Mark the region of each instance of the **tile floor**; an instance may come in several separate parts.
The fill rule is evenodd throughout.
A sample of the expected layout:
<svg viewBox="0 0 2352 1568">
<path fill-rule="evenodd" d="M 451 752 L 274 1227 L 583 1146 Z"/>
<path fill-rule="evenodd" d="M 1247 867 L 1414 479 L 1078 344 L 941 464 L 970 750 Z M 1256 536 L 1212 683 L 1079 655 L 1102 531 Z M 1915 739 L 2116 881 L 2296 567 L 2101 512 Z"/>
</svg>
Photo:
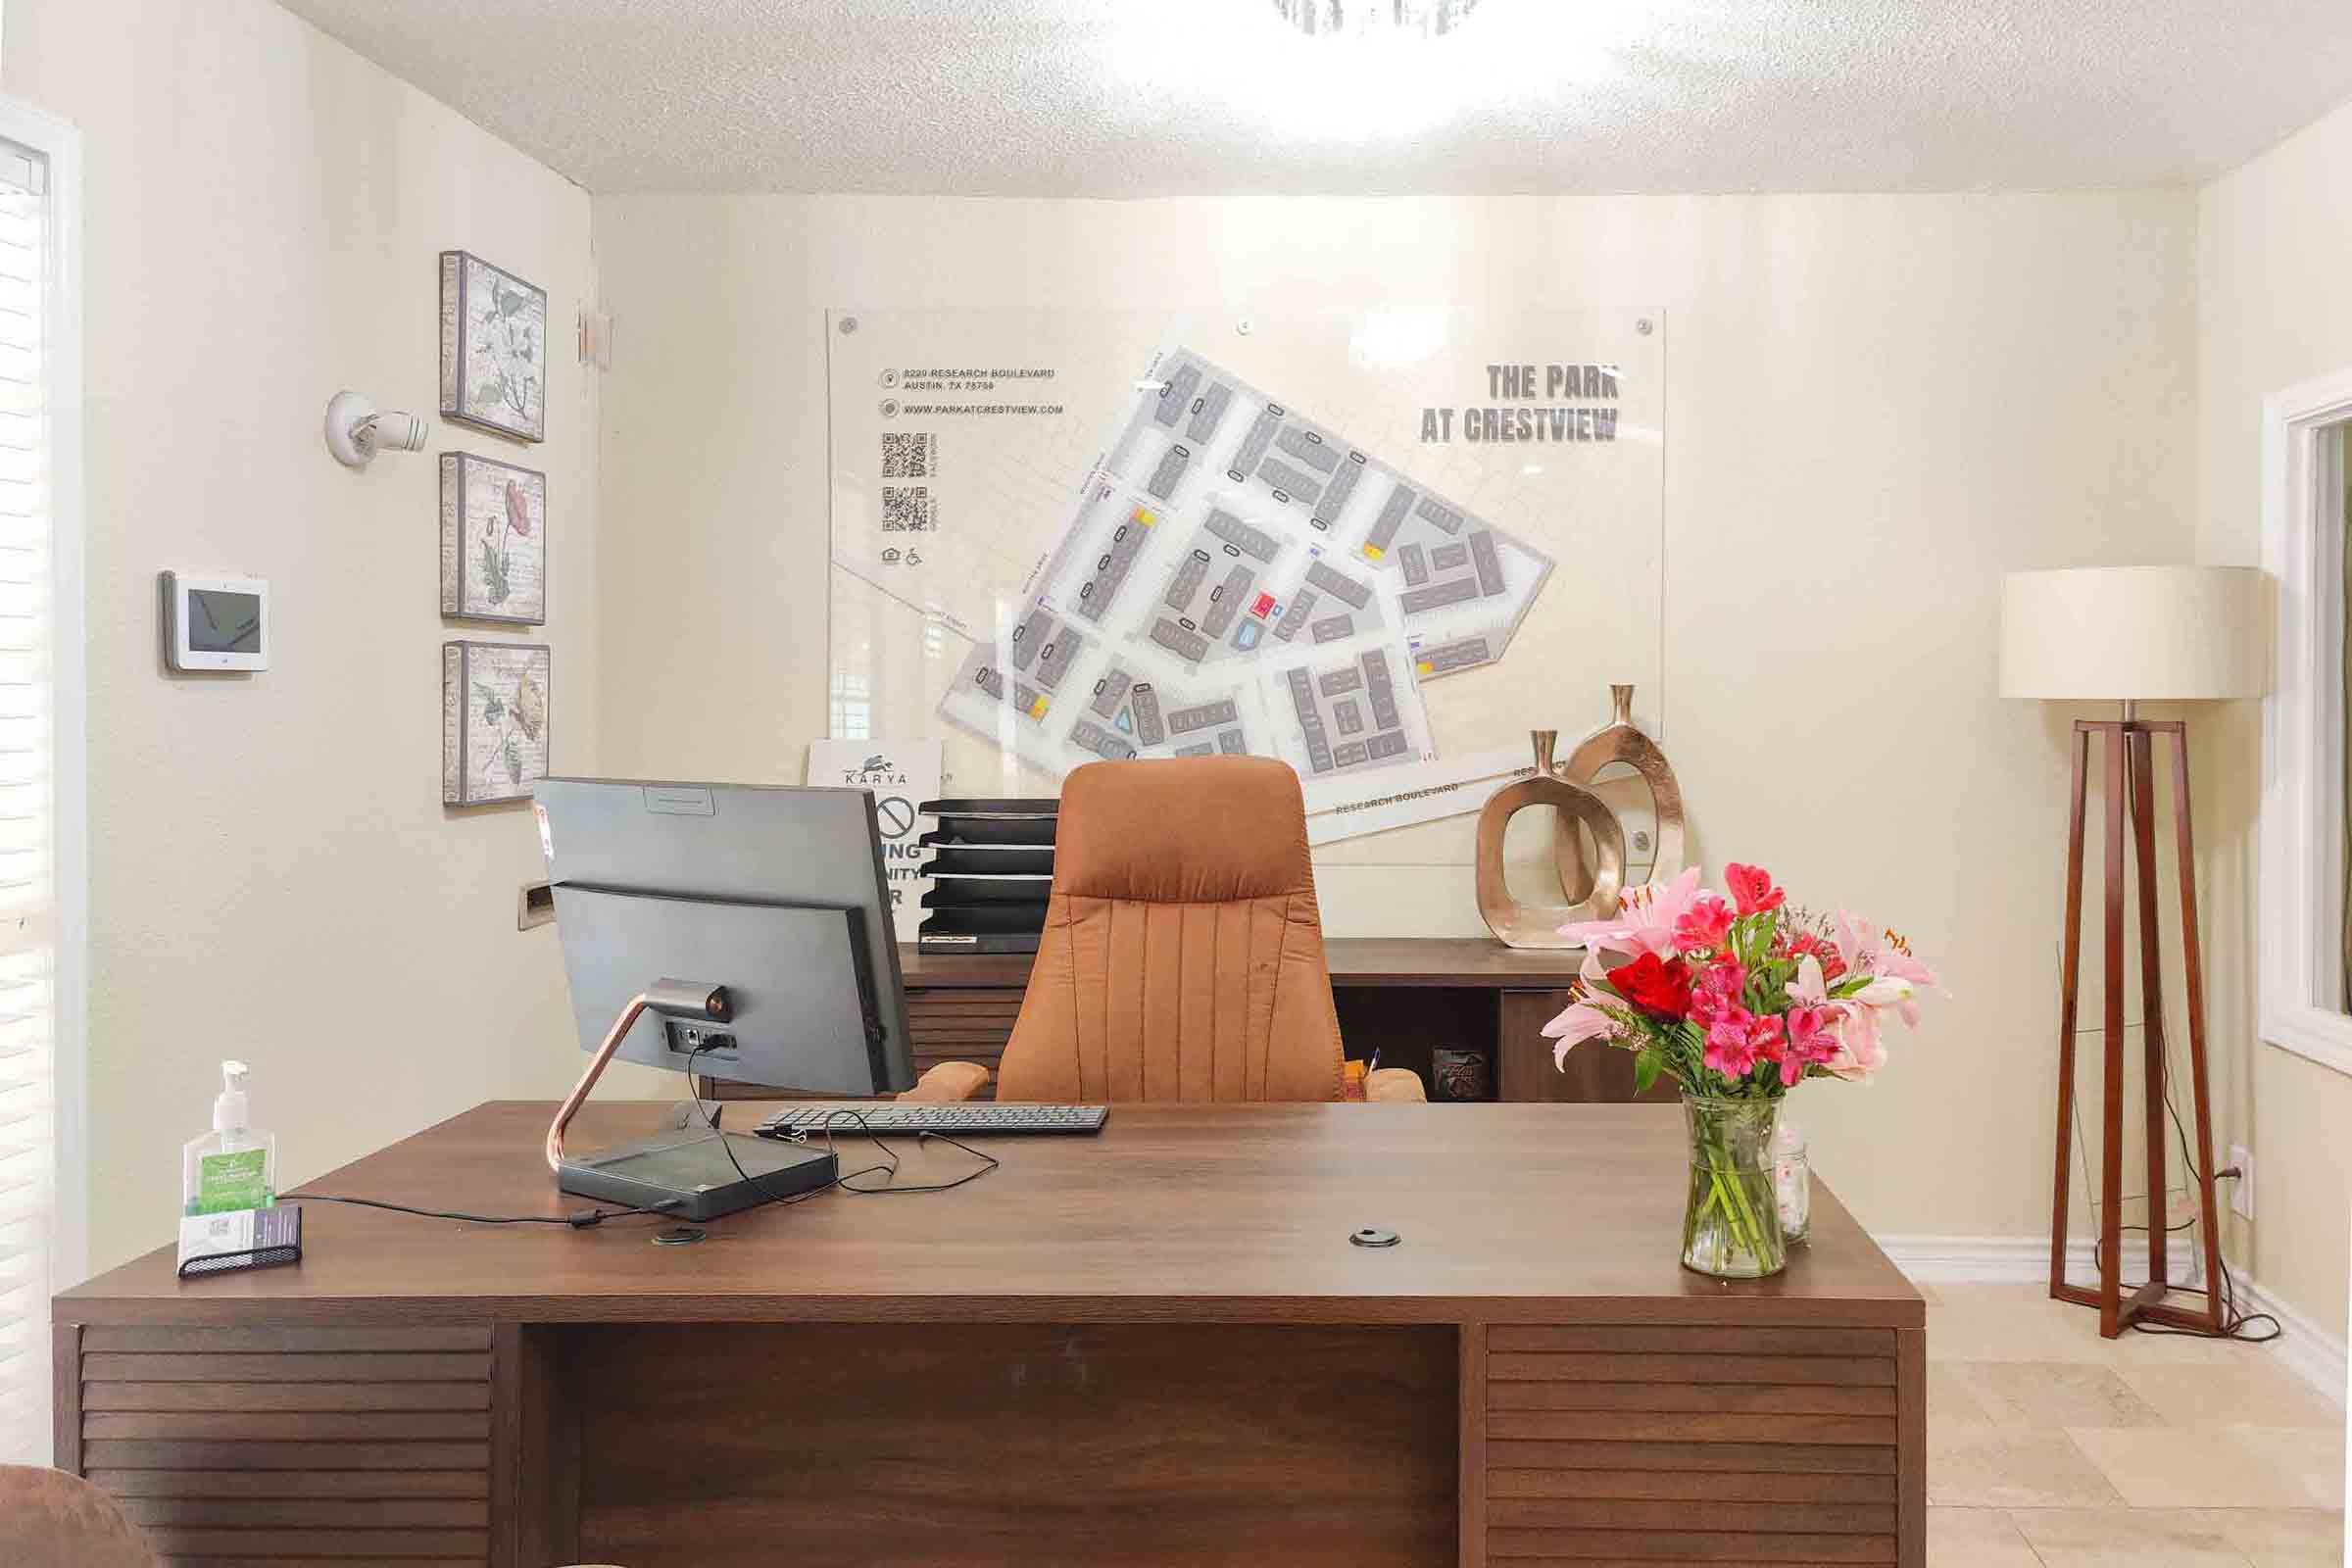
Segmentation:
<svg viewBox="0 0 2352 1568">
<path fill-rule="evenodd" d="M 2345 1414 L 2259 1347 L 2146 1336 L 2100 1341 L 2094 1311 L 2050 1301 L 2038 1286 L 1944 1286 L 1923 1289 L 1929 1299 L 1930 1568 L 2334 1568 L 2344 1562 Z"/>
</svg>

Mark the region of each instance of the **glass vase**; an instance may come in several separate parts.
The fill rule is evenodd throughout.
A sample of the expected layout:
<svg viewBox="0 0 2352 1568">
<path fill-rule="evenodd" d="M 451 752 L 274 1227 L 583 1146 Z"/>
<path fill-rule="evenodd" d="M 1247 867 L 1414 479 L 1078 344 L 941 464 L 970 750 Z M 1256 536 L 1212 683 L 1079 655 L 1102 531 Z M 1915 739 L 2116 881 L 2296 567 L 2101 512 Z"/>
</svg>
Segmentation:
<svg viewBox="0 0 2352 1568">
<path fill-rule="evenodd" d="M 1690 1145 L 1690 1175 L 1683 1237 L 1683 1266 L 1717 1278 L 1755 1278 L 1778 1274 L 1786 1265 L 1786 1248 L 1774 1178 L 1774 1151 L 1778 1106 L 1777 1100 L 1722 1099 L 1687 1095 L 1683 1100 Z"/>
</svg>

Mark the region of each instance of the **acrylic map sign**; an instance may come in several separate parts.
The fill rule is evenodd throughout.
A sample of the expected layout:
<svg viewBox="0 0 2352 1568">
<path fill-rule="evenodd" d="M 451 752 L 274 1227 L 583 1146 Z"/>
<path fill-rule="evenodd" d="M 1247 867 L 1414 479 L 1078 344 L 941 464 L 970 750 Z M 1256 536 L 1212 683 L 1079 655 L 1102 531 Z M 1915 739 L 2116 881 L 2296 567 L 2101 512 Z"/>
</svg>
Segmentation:
<svg viewBox="0 0 2352 1568">
<path fill-rule="evenodd" d="M 1448 312 L 1330 315 L 1293 322 L 1190 321 L 1111 312 L 836 312 L 828 318 L 833 454 L 830 689 L 835 737 L 940 735 L 952 794 L 1049 795 L 1071 768 L 1100 760 L 1222 755 L 1279 757 L 1299 772 L 1317 843 L 1475 811 L 1496 784 L 1528 769 L 1530 727 L 1580 733 L 1606 720 L 1606 687 L 1627 680 L 1658 696 L 1664 333 L 1657 318 L 1626 313 L 1521 313 L 1495 322 Z"/>
</svg>

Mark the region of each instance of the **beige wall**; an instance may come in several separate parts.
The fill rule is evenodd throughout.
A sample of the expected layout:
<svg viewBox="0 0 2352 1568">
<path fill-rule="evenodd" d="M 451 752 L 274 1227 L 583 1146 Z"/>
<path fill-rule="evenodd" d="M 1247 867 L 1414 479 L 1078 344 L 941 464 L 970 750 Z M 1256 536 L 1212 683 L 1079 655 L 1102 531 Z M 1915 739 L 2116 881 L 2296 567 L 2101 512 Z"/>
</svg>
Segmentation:
<svg viewBox="0 0 2352 1568">
<path fill-rule="evenodd" d="M 388 455 L 362 476 L 336 466 L 318 437 L 324 400 L 341 386 L 428 413 L 435 397 L 435 260 L 443 246 L 474 248 L 548 287 L 558 333 L 591 290 L 587 195 L 264 0 L 8 0 L 4 89 L 78 122 L 85 136 L 92 991 L 93 1266 L 104 1267 L 172 1235 L 181 1140 L 206 1129 L 222 1055 L 251 1060 L 256 1122 L 279 1132 L 284 1175 L 300 1180 L 491 1096 L 554 1093 L 574 1065 L 553 931 L 515 932 L 514 890 L 539 862 L 527 810 L 445 814 L 439 804 L 435 466 L 430 455 Z M 589 766 L 598 739 L 595 408 L 589 379 L 557 355 L 545 445 L 526 451 L 436 424 L 432 441 L 523 461 L 550 473 L 557 762 Z M 174 678 L 159 668 L 155 572 L 170 566 L 253 571 L 272 582 L 275 667 L 251 678 Z"/>
<path fill-rule="evenodd" d="M 617 771 L 790 782 L 824 724 L 825 518 L 822 308 L 1060 305 L 1275 315 L 1293 306 L 1521 302 L 1532 308 L 1656 306 L 1668 313 L 1666 735 L 1711 868 L 1730 858 L 1764 861 L 1807 900 L 1847 903 L 1906 930 L 1942 968 L 1951 993 L 1875 1089 L 1807 1088 L 1796 1102 L 1821 1163 L 1868 1224 L 1885 1233 L 2023 1236 L 2046 1225 L 2066 715 L 1994 697 L 1996 583 L 2004 568 L 2182 559 L 2192 535 L 2195 198 L 2187 192 L 2037 196 L 1057 202 L 847 198 L 599 197 L 596 251 L 620 352 L 603 393 L 605 765 Z M 1376 839 L 1319 857 L 1326 924 L 1341 934 L 1479 932 L 1465 865 L 1411 865 Z"/>
<path fill-rule="evenodd" d="M 2352 207 L 2343 196 L 2352 160 L 2352 109 L 2347 107 L 2210 186 L 2200 194 L 2200 467 L 2198 541 L 2201 560 L 2255 564 L 2261 558 L 2261 426 L 2263 399 L 2301 380 L 2352 367 Z M 2250 1264 L 2256 1280 L 2340 1339 L 2346 1332 L 2347 1200 L 2352 1197 L 2352 1079 L 2273 1046 L 2251 1045 L 2252 1143 L 2258 1177 Z M 2259 712 L 2243 704 L 2204 738 L 2248 761 L 2237 770 L 2212 767 L 2209 794 L 2233 833 L 2199 823 L 2214 962 L 2216 1035 L 2230 1048 L 2252 1041 L 2255 1029 L 2253 899 L 2257 859 L 2250 822 L 2258 785 Z"/>
</svg>

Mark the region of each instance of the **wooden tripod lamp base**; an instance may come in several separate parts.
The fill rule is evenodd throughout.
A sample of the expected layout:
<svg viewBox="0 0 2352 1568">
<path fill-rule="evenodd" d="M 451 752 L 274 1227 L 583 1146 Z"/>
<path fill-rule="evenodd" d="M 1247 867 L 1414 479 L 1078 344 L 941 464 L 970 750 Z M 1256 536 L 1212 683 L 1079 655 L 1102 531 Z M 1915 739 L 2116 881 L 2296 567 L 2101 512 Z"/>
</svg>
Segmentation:
<svg viewBox="0 0 2352 1568">
<path fill-rule="evenodd" d="M 2217 1211 L 2185 725 L 2139 719 L 2138 701 L 2200 702 L 2262 696 L 2269 689 L 2272 583 L 2258 568 L 2200 566 L 2134 566 L 2013 572 L 2003 581 L 1999 686 L 2003 697 L 2058 701 L 2123 701 L 2120 719 L 2074 723 L 2049 1289 L 2053 1298 L 2098 1307 L 2103 1337 L 2140 1323 L 2216 1336 L 2227 1333 Z M 2193 1167 L 2203 1280 L 2203 1305 L 2194 1308 L 2168 1301 L 2168 1065 L 2159 916 L 2155 751 L 2169 741 L 2193 1124 Z M 2077 1286 L 2066 1278 L 2087 796 L 2094 737 L 2102 776 L 2103 997 L 2097 1287 Z M 2142 1073 L 2148 1250 L 2147 1281 L 2128 1295 L 2123 1291 L 2127 930 L 2127 828 L 2135 864 L 2137 943 L 2144 1037 Z"/>
<path fill-rule="evenodd" d="M 2126 718 L 2115 722 L 2078 720 L 2074 726 L 2073 790 L 2069 835 L 2050 1280 L 2052 1298 L 2099 1308 L 2101 1336 L 2112 1339 L 2136 1321 L 2217 1335 L 2225 1331 L 2203 1016 L 2202 980 L 2185 724 Z M 2177 866 L 2185 977 L 2195 1168 L 2204 1285 L 2203 1306 L 2190 1308 L 2168 1302 L 2167 1059 L 2157 893 L 2155 742 L 2161 737 L 2171 741 Z M 2093 737 L 2101 742 L 2103 780 L 2103 984 L 2099 1283 L 2095 1288 L 2069 1283 L 2066 1273 L 2089 752 Z M 2144 1127 L 2149 1246 L 2146 1282 L 2128 1296 L 2122 1291 L 2126 1037 L 2124 1006 L 2127 961 L 2126 825 L 2136 864 L 2136 901 L 2143 1020 Z"/>
</svg>

